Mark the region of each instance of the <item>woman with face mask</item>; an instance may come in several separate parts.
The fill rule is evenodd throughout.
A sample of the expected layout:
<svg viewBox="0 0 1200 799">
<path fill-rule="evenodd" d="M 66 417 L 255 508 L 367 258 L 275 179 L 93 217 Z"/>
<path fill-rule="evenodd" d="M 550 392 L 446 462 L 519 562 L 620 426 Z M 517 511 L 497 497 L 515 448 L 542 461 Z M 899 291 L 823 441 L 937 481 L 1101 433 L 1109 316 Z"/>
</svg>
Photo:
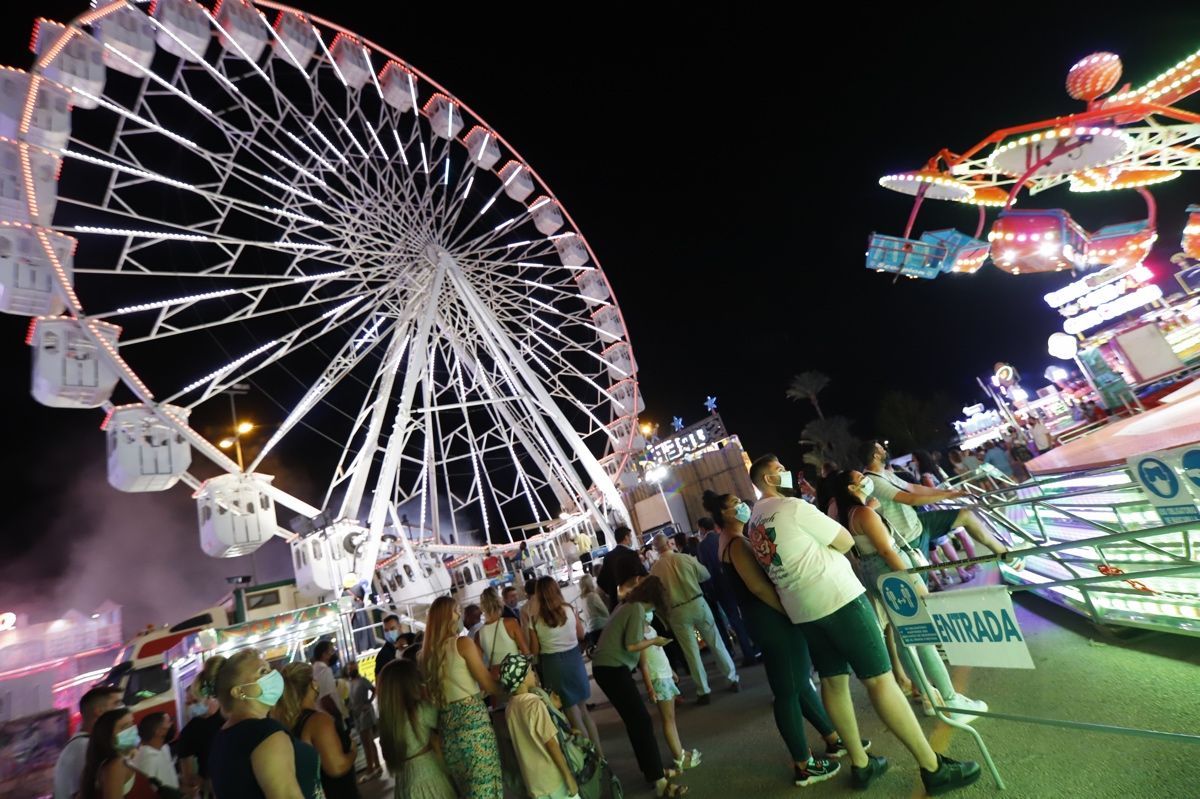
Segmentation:
<svg viewBox="0 0 1200 799">
<path fill-rule="evenodd" d="M 653 786 L 657 797 L 678 797 L 687 792 L 687 787 L 671 782 L 682 773 L 682 768 L 664 768 L 652 721 L 631 674 L 632 670 L 638 667 L 642 651 L 654 646 L 663 647 L 672 640 L 661 637 L 646 638 L 647 615 L 656 613 L 665 618 L 668 610 L 664 586 L 657 577 L 633 578 L 621 587 L 633 586 L 614 610 L 600 637 L 592 656 L 593 675 L 598 685 L 610 701 L 620 717 L 645 780 Z"/>
<path fill-rule="evenodd" d="M 284 679 L 253 649 L 242 649 L 223 662 L 217 671 L 215 694 L 227 721 L 215 737 L 209 755 L 209 775 L 215 795 L 225 799 L 323 799 L 318 756 L 314 747 L 293 738 L 282 724 L 268 715 L 284 693 Z"/>
<path fill-rule="evenodd" d="M 217 657 L 209 659 L 187 691 L 184 725 L 177 742 L 173 747 L 179 763 L 181 775 L 181 784 L 185 793 L 209 796 L 211 791 L 208 781 L 208 755 L 214 738 L 225 722 L 215 698 L 215 686 L 217 672 L 224 658 Z"/>
<path fill-rule="evenodd" d="M 794 784 L 802 787 L 829 779 L 841 769 L 835 759 L 847 753 L 810 681 L 812 666 L 806 639 L 799 626 L 792 624 L 783 609 L 774 586 L 759 564 L 743 531 L 751 514 L 749 505 L 734 495 L 706 491 L 701 502 L 720 532 L 719 553 L 723 571 L 737 598 L 738 604 L 753 639 L 761 648 L 767 678 L 774 697 L 773 708 L 777 728 L 793 759 Z M 815 757 L 809 748 L 803 723 L 806 717 L 827 742 L 824 757 Z M 863 741 L 864 749 L 871 744 Z"/>
<path fill-rule="evenodd" d="M 131 791 L 138 779 L 145 780 L 131 766 L 128 760 L 135 752 L 140 743 L 137 727 L 134 723 L 132 713 L 128 708 L 120 707 L 104 714 L 96 721 L 90 737 L 80 791 L 80 799 L 121 799 Z M 147 790 L 150 784 L 146 781 Z"/>
<path fill-rule="evenodd" d="M 832 485 L 841 523 L 853 536 L 865 586 L 872 596 L 877 596 L 877 582 L 880 575 L 924 565 L 922 556 L 892 530 L 885 518 L 866 504 L 875 483 L 858 471 L 845 471 L 834 476 Z M 897 645 L 897 653 L 906 671 L 914 675 L 920 671 L 932 685 L 932 699 L 920 695 L 926 716 L 934 715 L 933 704 L 968 710 L 987 711 L 987 703 L 971 699 L 955 691 L 945 666 L 933 645 L 914 646 L 917 656 L 913 658 L 909 647 Z M 951 714 L 957 721 L 973 722 L 977 717 L 969 714 Z M 927 588 L 918 582 L 918 594 L 927 595 Z"/>
</svg>

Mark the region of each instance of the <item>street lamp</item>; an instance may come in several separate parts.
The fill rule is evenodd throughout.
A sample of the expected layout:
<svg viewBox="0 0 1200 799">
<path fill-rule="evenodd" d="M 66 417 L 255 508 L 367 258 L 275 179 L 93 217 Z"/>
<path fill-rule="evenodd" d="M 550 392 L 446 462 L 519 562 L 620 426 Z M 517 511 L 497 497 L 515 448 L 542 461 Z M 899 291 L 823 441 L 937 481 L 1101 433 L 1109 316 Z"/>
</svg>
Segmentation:
<svg viewBox="0 0 1200 799">
<path fill-rule="evenodd" d="M 237 417 L 235 396 L 249 392 L 249 384 L 236 384 L 229 387 L 223 393 L 229 394 L 233 435 L 225 437 L 218 442 L 219 447 L 226 450 L 231 448 L 235 449 L 238 469 L 244 471 L 244 465 L 241 444 L 241 437 L 250 433 L 255 429 L 255 425 L 245 421 L 239 422 Z"/>
</svg>

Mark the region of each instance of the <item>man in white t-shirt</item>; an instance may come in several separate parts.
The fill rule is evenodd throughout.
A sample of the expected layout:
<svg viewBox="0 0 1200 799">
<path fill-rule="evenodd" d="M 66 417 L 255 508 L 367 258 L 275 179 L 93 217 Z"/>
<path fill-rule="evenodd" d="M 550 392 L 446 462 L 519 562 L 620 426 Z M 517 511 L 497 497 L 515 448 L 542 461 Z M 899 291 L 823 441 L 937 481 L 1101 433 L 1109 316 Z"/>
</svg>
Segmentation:
<svg viewBox="0 0 1200 799">
<path fill-rule="evenodd" d="M 866 688 L 877 714 L 917 760 L 927 792 L 932 795 L 974 783 L 982 773 L 977 762 L 957 762 L 933 752 L 907 700 L 892 675 L 889 656 L 873 610 L 845 555 L 855 543 L 850 533 L 808 503 L 790 496 L 794 479 L 774 455 L 763 455 L 752 464 L 749 477 L 763 496 L 754 507 L 745 530 L 756 556 L 775 586 L 789 618 L 803 629 L 820 680 L 825 707 L 852 760 L 852 786 L 863 790 L 888 769 L 886 758 L 868 755 L 860 736 L 849 687 L 849 673 L 852 669 Z"/>
<path fill-rule="evenodd" d="M 70 739 L 56 762 L 54 774 L 54 799 L 70 799 L 80 791 L 82 777 L 90 735 L 96 720 L 105 713 L 122 705 L 122 689 L 110 686 L 92 688 L 84 694 L 80 701 L 81 725 L 79 731 Z"/>
<path fill-rule="evenodd" d="M 997 539 L 974 512 L 968 508 L 942 508 L 920 511 L 914 508 L 949 499 L 957 499 L 971 496 L 967 491 L 937 489 L 907 482 L 886 470 L 888 452 L 882 441 L 872 440 L 865 443 L 860 454 L 866 465 L 864 472 L 873 482 L 872 497 L 879 501 L 878 511 L 899 535 L 919 553 L 926 553 L 931 541 L 935 543 L 955 529 L 963 528 L 973 540 L 982 544 L 1014 568 L 1020 569 L 1024 565 L 1021 559 L 1010 555 L 1008 547 Z"/>
<path fill-rule="evenodd" d="M 313 674 L 318 690 L 318 705 L 332 716 L 345 720 L 347 712 L 332 669 L 339 659 L 335 642 L 326 639 L 315 646 L 313 657 Z"/>
<path fill-rule="evenodd" d="M 171 716 L 164 712 L 147 714 L 138 724 L 138 730 L 142 743 L 133 758 L 133 764 L 136 769 L 166 787 L 178 790 L 180 785 L 172 754 L 167 742 L 172 724 Z"/>
</svg>

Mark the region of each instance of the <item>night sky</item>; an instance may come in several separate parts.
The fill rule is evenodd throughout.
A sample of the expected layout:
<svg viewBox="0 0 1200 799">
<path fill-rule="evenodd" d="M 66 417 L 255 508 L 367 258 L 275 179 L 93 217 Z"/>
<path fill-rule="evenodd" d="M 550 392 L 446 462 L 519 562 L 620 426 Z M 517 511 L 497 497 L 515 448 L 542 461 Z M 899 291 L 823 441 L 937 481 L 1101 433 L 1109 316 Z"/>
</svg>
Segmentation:
<svg viewBox="0 0 1200 799">
<path fill-rule="evenodd" d="M 310 2 L 303 8 L 364 34 L 445 85 L 506 137 L 556 192 L 597 254 L 616 292 L 638 361 L 648 418 L 667 426 L 672 416 L 697 421 L 707 395 L 716 394 L 725 422 L 753 455 L 769 449 L 799 461 L 798 438 L 812 411 L 783 397 L 790 375 L 806 369 L 822 370 L 834 380 L 821 401 L 827 413 L 849 416 L 859 436 L 873 436 L 880 391 L 897 388 L 925 398 L 939 392 L 960 405 L 983 399 L 973 380 L 1004 359 L 1031 377 L 1050 364 L 1044 343 L 1061 321 L 1040 297 L 1070 280 L 1063 275 L 1011 277 L 988 264 L 978 275 L 898 282 L 862 268 L 869 232 L 902 233 L 912 199 L 878 188 L 879 175 L 919 167 L 942 146 L 961 152 L 995 129 L 1083 109 L 1062 88 L 1069 65 L 1093 51 L 1120 53 L 1127 81 L 1140 84 L 1200 47 L 1200 8 L 1193 3 L 1155 3 L 1154 12 L 1133 17 L 1129 4 L 1042 3 L 1035 12 L 996 4 L 931 4 L 931 11 L 827 6 L 806 25 L 798 9 L 733 17 L 691 5 L 655 19 L 617 5 L 536 9 L 518 3 L 431 8 L 401 4 L 396 19 L 381 17 L 378 3 Z M 8 501 L 0 531 L 0 610 L 24 607 L 40 615 L 116 599 L 133 623 L 163 622 L 223 593 L 222 575 L 250 572 L 248 565 L 206 560 L 199 550 L 193 504 L 182 487 L 158 496 L 119 495 L 105 485 L 100 411 L 47 410 L 29 398 L 27 319 L 0 318 L 8 428 L 3 454 Z M 1078 196 L 1063 187 L 1021 202 L 1020 208 L 1065 207 L 1088 229 L 1145 216 L 1138 196 Z M 1148 262 L 1168 292 L 1186 204 L 1200 199 L 1193 175 L 1153 191 L 1159 202 L 1159 246 Z M 49 1 L 9 4 L 0 31 L 0 63 L 29 67 L 28 34 L 35 14 L 68 19 L 86 4 Z M 954 226 L 972 232 L 975 209 L 927 203 L 916 231 Z M 260 576 L 283 576 L 282 543 L 259 558 Z"/>
</svg>

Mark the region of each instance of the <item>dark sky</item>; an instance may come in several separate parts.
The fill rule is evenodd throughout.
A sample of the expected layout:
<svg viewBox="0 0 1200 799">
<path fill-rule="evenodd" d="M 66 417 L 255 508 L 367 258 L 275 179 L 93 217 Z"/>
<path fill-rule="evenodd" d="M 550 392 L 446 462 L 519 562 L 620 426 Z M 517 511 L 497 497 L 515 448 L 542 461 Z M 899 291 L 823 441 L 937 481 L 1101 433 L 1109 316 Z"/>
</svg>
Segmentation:
<svg viewBox="0 0 1200 799">
<path fill-rule="evenodd" d="M 374 9 L 391 4 L 315 2 L 304 7 L 374 39 L 446 86 L 506 137 L 549 183 L 588 239 L 615 288 L 641 369 L 648 419 L 697 421 L 706 395 L 717 394 L 725 421 L 753 453 L 770 448 L 795 458 L 800 430 L 812 413 L 782 396 L 791 374 L 817 368 L 833 378 L 822 405 L 855 420 L 857 434 L 871 435 L 879 391 L 898 388 L 924 397 L 939 391 L 965 403 L 978 399 L 973 379 L 1004 359 L 1033 376 L 1049 365 L 1044 343 L 1060 322 L 1040 297 L 1068 281 L 1063 275 L 1012 277 L 988 265 L 979 274 L 898 283 L 862 268 L 869 232 L 901 233 L 911 200 L 877 187 L 879 175 L 920 166 L 942 146 L 959 152 L 997 128 L 1082 109 L 1062 89 L 1067 68 L 1087 53 L 1107 49 L 1123 56 L 1126 80 L 1140 84 L 1200 47 L 1200 8 L 1193 3 L 1154 3 L 1152 12 L 1133 14 L 1128 4 L 1043 3 L 1030 12 L 993 4 L 892 4 L 884 10 L 857 4 L 747 15 L 680 5 L 669 17 L 653 18 L 619 5 L 536 8 L 520 4 L 430 7 L 403 3 L 392 20 Z M 104 485 L 101 412 L 46 410 L 29 399 L 25 318 L 3 317 L 0 328 L 7 378 L 8 444 L 2 454 L 10 501 L 0 527 L 0 604 L 97 604 L 107 596 L 136 606 L 137 621 L 153 620 L 166 596 L 189 607 L 224 590 L 220 577 L 245 567 L 205 560 L 198 547 L 193 505 L 183 488 L 151 497 L 118 495 Z M 1079 197 L 1062 188 L 1022 202 L 1022 207 L 1066 207 L 1088 229 L 1143 216 L 1138 197 Z M 0 63 L 28 67 L 28 28 L 35 14 L 68 18 L 85 3 L 8 3 L 0 30 Z M 1166 276 L 1195 180 L 1187 176 L 1155 194 L 1160 202 L 1160 244 L 1149 265 Z M 974 209 L 929 205 L 917 230 L 953 226 L 973 230 Z M 127 576 L 147 575 L 144 589 L 131 587 Z"/>
</svg>

